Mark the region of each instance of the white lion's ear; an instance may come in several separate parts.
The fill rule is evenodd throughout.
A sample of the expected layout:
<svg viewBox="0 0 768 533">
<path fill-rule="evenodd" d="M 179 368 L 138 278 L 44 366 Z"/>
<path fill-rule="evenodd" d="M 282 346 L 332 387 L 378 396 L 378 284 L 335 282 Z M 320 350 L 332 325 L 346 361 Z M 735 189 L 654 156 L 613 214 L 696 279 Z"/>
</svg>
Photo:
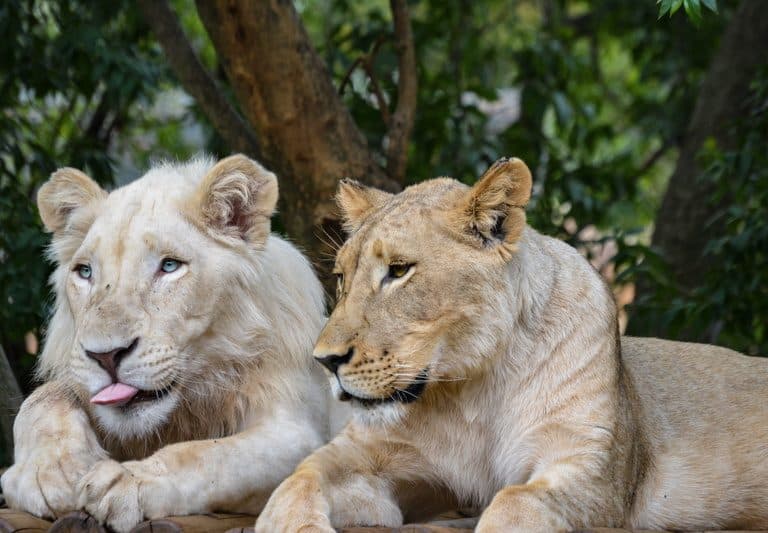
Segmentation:
<svg viewBox="0 0 768 533">
<path fill-rule="evenodd" d="M 349 179 L 342 179 L 339 184 L 336 196 L 336 202 L 342 214 L 344 229 L 350 233 L 357 231 L 366 217 L 373 211 L 380 207 L 390 199 L 393 195 L 390 193 L 371 187 L 366 186 L 355 180 Z"/>
<path fill-rule="evenodd" d="M 46 183 L 42 185 L 37 194 L 37 203 L 39 212 L 44 225 L 47 230 L 56 234 L 61 233 L 67 226 L 73 214 L 79 210 L 105 198 L 107 194 L 99 185 L 84 173 L 74 168 L 63 168 L 54 172 Z"/>
<path fill-rule="evenodd" d="M 278 197 L 278 186 L 276 176 L 256 162 L 243 155 L 239 154 L 225 158 L 212 167 L 200 186 L 200 211 L 204 223 L 213 230 L 226 236 L 242 239 L 251 244 L 260 245 L 266 242 L 271 227 L 270 219 L 275 210 Z"/>
<path fill-rule="evenodd" d="M 462 232 L 470 233 L 484 246 L 502 245 L 502 249 L 512 252 L 515 244 L 520 238 L 526 223 L 525 208 L 530 198 L 532 185 L 532 177 L 530 171 L 522 160 L 515 158 L 502 158 L 494 163 L 481 177 L 478 181 L 463 197 L 453 215 Z"/>
</svg>

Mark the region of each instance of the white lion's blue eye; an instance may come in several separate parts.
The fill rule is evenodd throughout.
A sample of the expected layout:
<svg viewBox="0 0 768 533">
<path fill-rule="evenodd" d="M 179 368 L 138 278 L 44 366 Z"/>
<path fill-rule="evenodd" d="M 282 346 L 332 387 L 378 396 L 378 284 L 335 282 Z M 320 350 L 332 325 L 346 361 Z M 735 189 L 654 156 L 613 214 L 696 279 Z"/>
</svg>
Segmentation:
<svg viewBox="0 0 768 533">
<path fill-rule="evenodd" d="M 171 273 L 177 270 L 181 266 L 181 262 L 177 260 L 168 258 L 162 260 L 161 266 L 161 270 L 166 273 Z"/>
<path fill-rule="evenodd" d="M 81 278 L 87 280 L 91 278 L 92 274 L 92 270 L 90 266 L 86 264 L 79 264 L 74 269 Z"/>
</svg>

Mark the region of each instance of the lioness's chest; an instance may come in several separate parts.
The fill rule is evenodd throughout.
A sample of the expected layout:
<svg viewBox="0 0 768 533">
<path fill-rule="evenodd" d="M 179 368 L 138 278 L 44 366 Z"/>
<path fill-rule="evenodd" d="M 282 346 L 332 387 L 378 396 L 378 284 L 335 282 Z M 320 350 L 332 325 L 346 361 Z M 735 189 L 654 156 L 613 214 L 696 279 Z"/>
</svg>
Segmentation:
<svg viewBox="0 0 768 533">
<path fill-rule="evenodd" d="M 502 400 L 492 402 L 481 395 L 458 398 L 453 405 L 430 413 L 428 426 L 424 426 L 418 446 L 434 472 L 464 503 L 483 506 L 488 504 L 496 492 L 505 486 L 525 482 L 530 473 L 531 466 L 531 451 L 523 438 L 516 438 L 523 433 L 517 426 L 513 409 Z"/>
</svg>

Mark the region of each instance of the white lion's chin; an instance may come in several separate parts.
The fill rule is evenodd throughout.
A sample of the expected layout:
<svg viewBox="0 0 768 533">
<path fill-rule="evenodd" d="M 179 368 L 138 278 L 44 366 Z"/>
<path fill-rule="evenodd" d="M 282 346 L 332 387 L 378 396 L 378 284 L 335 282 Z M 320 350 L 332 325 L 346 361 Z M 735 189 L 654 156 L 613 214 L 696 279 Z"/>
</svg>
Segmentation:
<svg viewBox="0 0 768 533">
<path fill-rule="evenodd" d="M 166 423 L 175 409 L 179 401 L 178 392 L 171 391 L 158 400 L 145 401 L 126 407 L 119 407 L 100 405 L 94 406 L 94 413 L 103 429 L 112 437 L 122 440 L 142 438 L 156 432 L 162 425 Z"/>
</svg>

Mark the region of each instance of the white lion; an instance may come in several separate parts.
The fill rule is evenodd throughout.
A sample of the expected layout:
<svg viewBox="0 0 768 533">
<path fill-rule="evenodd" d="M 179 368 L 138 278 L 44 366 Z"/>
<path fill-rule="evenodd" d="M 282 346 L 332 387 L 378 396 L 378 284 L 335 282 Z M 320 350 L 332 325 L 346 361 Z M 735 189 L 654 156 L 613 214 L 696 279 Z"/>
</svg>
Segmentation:
<svg viewBox="0 0 768 533">
<path fill-rule="evenodd" d="M 15 463 L 1 478 L 8 505 L 44 517 L 54 517 L 80 507 L 118 531 L 127 531 L 144 518 L 212 511 L 259 512 L 273 489 L 304 457 L 328 439 L 327 383 L 311 355 L 312 345 L 324 322 L 323 291 L 309 263 L 291 244 L 270 233 L 270 221 L 278 196 L 277 178 L 257 163 L 239 154 L 218 162 L 200 158 L 183 165 L 165 164 L 155 167 L 142 178 L 109 194 L 83 173 L 70 167 L 56 171 L 39 192 L 38 205 L 44 225 L 54 234 L 50 253 L 58 265 L 52 278 L 57 300 L 38 370 L 45 383 L 25 401 L 14 425 Z"/>
</svg>

